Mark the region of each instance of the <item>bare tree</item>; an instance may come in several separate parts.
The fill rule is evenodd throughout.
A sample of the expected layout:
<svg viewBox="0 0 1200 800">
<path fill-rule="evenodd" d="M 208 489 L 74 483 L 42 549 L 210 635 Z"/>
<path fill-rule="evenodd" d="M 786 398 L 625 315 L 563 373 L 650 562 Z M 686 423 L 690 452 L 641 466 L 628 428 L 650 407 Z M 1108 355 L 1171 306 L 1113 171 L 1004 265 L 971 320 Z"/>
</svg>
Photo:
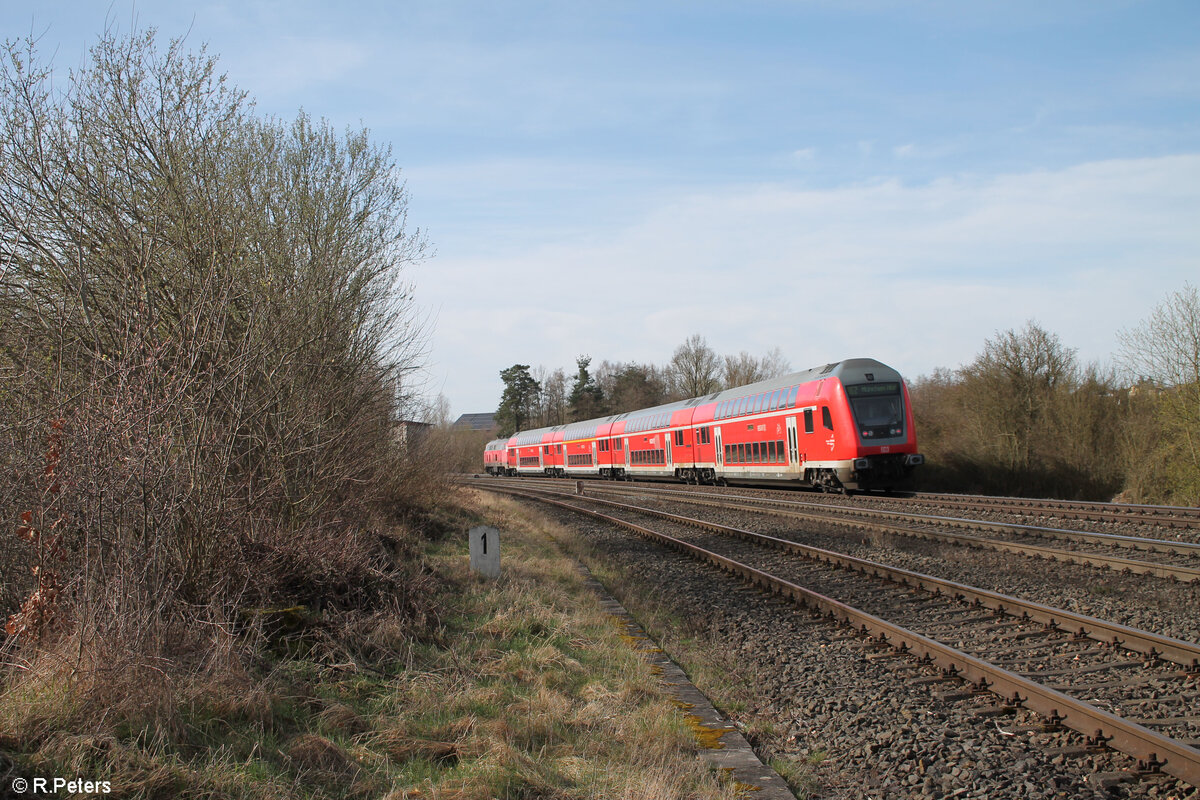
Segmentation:
<svg viewBox="0 0 1200 800">
<path fill-rule="evenodd" d="M 1136 382 L 1143 396 L 1137 400 L 1150 403 L 1158 420 L 1161 436 L 1154 461 L 1165 466 L 1164 480 L 1168 485 L 1168 497 L 1176 502 L 1200 503 L 1200 294 L 1194 286 L 1186 283 L 1183 288 L 1172 293 L 1141 325 L 1118 334 L 1123 347 L 1118 360 L 1131 382 Z"/>
<path fill-rule="evenodd" d="M 1008 330 L 987 341 L 981 354 L 962 371 L 964 382 L 979 412 L 976 416 L 978 440 L 989 442 L 1003 462 L 1012 470 L 1027 469 L 1031 464 L 1036 441 L 1035 433 L 1045 417 L 1057 390 L 1071 385 L 1076 373 L 1074 350 L 1063 346 L 1057 337 L 1031 321 L 1020 331 Z"/>
<path fill-rule="evenodd" d="M 547 375 L 542 385 L 544 415 L 542 422 L 544 426 L 553 426 L 566 424 L 568 416 L 568 382 L 565 372 L 562 368 L 557 368 Z"/>
<path fill-rule="evenodd" d="M 735 356 L 726 355 L 723 360 L 723 388 L 732 388 L 784 375 L 790 371 L 790 364 L 779 347 L 775 347 L 766 355 L 760 359 L 744 351 Z"/>
<path fill-rule="evenodd" d="M 719 377 L 720 363 L 718 356 L 708 345 L 704 337 L 699 334 L 694 334 L 675 350 L 667 369 L 671 392 L 676 399 L 682 399 L 701 396 L 713 393 L 721 388 Z"/>
</svg>

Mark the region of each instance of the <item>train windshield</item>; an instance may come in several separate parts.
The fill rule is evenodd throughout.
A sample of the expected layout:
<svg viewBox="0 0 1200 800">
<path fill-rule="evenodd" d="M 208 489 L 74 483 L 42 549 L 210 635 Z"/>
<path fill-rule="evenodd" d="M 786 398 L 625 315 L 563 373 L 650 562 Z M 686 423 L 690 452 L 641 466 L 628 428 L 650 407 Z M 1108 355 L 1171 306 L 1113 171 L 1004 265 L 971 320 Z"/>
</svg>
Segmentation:
<svg viewBox="0 0 1200 800">
<path fill-rule="evenodd" d="M 846 391 L 860 435 L 863 440 L 886 439 L 893 439 L 904 435 L 904 413 L 902 395 L 899 382 L 883 382 L 845 386 Z"/>
</svg>

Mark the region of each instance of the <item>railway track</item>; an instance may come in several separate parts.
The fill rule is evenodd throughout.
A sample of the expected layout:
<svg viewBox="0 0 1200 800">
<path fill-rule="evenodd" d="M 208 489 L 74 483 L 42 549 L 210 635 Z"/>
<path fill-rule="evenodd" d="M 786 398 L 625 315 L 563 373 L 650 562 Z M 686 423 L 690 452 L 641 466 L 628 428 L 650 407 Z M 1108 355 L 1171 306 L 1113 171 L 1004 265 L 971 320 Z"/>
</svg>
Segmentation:
<svg viewBox="0 0 1200 800">
<path fill-rule="evenodd" d="M 904 503 L 957 507 L 975 511 L 990 511 L 1012 514 L 1050 515 L 1085 520 L 1121 523 L 1135 523 L 1173 529 L 1200 529 L 1200 508 L 1152 505 L 1003 497 L 991 497 L 932 493 L 917 493 L 910 496 L 876 497 L 869 495 L 863 497 L 869 501 L 875 500 Z"/>
<path fill-rule="evenodd" d="M 864 528 L 889 534 L 1037 557 L 1059 562 L 1083 564 L 1117 571 L 1191 582 L 1200 580 L 1200 543 L 974 519 L 869 508 L 854 504 L 834 504 L 780 497 L 778 491 L 766 496 L 667 487 L 660 484 L 636 485 L 606 482 L 589 482 L 584 485 L 588 494 L 653 496 L 687 504 L 766 513 L 853 528 Z M 565 482 L 552 480 L 522 479 L 519 484 L 563 488 Z"/>
<path fill-rule="evenodd" d="M 1170 638 L 1010 597 L 749 531 L 595 497 L 568 497 L 557 491 L 499 481 L 485 486 L 597 516 L 733 573 L 754 584 L 848 624 L 904 656 L 941 667 L 940 680 L 960 680 L 1041 713 L 1051 725 L 1063 725 L 1138 759 L 1141 770 L 1160 770 L 1200 787 L 1200 717 L 1195 711 L 1200 693 L 1200 645 Z M 656 519 L 654 530 L 644 523 L 648 516 Z"/>
</svg>

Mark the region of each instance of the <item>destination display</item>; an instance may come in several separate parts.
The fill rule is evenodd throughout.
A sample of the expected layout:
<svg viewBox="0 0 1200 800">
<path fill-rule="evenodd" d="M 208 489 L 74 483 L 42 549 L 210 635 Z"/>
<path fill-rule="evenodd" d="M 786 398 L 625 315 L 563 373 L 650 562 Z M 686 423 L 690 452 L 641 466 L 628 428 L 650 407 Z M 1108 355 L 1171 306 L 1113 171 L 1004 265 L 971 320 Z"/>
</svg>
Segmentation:
<svg viewBox="0 0 1200 800">
<path fill-rule="evenodd" d="M 877 383 L 850 385 L 845 387 L 847 396 L 852 397 L 899 394 L 899 382 L 883 382 Z"/>
</svg>

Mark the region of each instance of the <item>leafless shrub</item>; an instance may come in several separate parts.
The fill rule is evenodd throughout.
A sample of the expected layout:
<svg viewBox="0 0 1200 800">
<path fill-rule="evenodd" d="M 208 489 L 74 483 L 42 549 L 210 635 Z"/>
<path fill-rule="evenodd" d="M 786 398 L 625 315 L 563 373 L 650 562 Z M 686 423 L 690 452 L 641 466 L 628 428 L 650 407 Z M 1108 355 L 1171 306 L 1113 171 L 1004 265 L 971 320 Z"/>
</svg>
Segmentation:
<svg viewBox="0 0 1200 800">
<path fill-rule="evenodd" d="M 0 503 L 0 609 L 7 637 L 0 649 L 0 682 L 58 658 L 76 672 L 121 662 L 135 681 L 181 663 L 199 664 L 210 646 L 209 630 L 225 631 L 238 621 L 237 607 L 286 599 L 371 607 L 392 603 L 397 581 L 380 522 L 400 498 L 407 472 L 390 436 L 401 387 L 418 364 L 424 334 L 401 269 L 426 254 L 424 237 L 407 226 L 407 193 L 389 151 L 371 144 L 365 131 L 341 135 L 301 114 L 291 125 L 254 117 L 245 98 L 216 74 L 214 61 L 172 42 L 162 51 L 149 32 L 124 39 L 106 34 L 93 50 L 91 66 L 72 74 L 66 91 L 56 91 L 31 42 L 6 47 L 0 74 Z"/>
</svg>

